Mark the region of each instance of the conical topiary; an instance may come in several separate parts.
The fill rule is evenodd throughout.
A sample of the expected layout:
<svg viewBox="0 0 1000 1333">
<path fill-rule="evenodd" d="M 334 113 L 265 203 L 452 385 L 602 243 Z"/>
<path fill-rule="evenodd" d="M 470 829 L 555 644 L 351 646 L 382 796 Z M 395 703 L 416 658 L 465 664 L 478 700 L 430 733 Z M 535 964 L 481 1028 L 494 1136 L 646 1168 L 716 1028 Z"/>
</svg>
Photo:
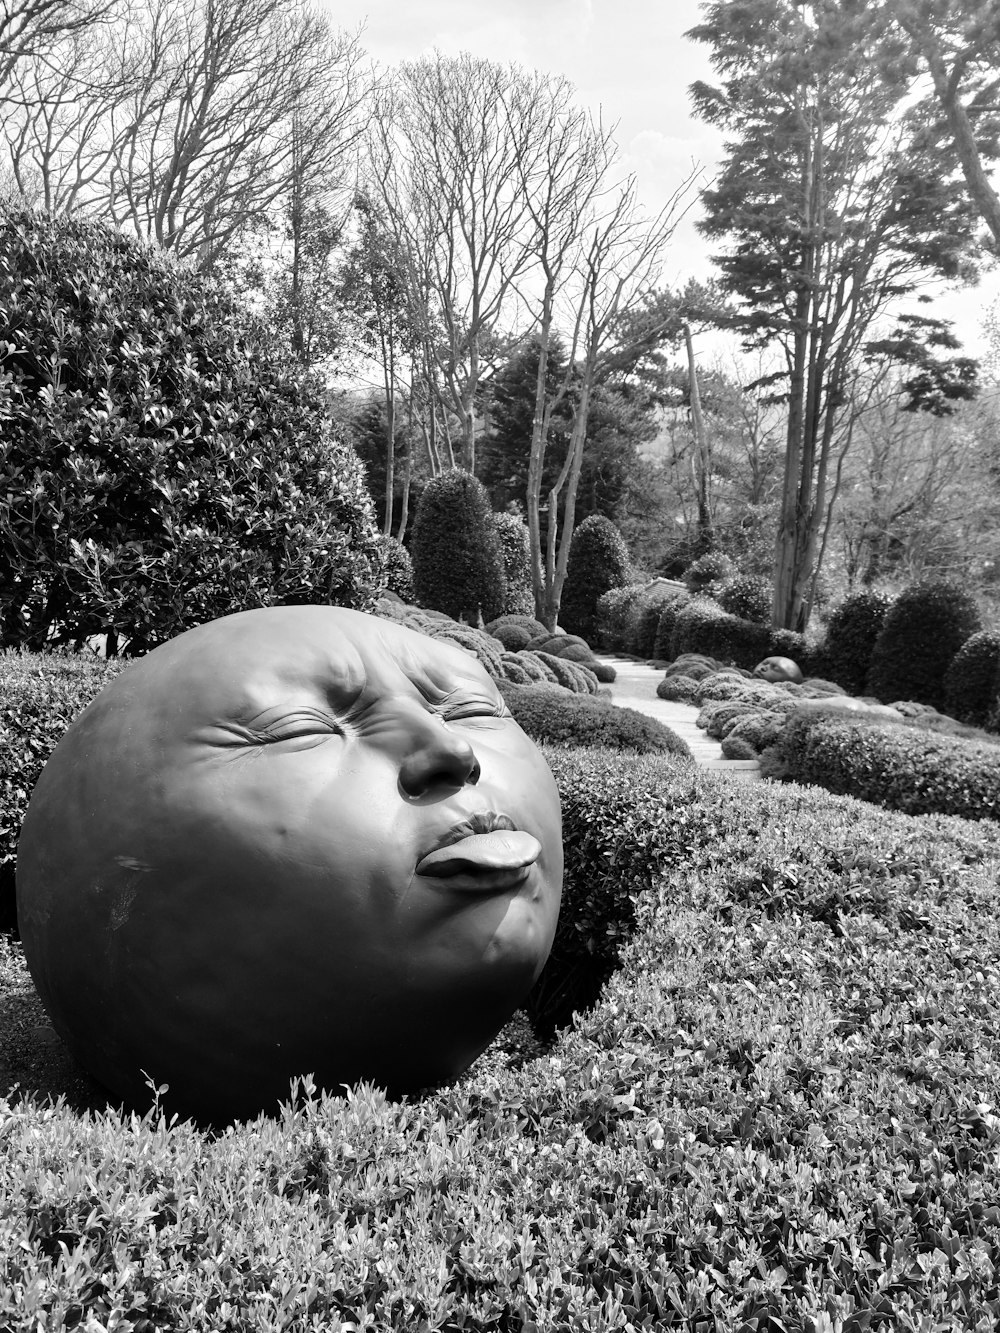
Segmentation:
<svg viewBox="0 0 1000 1333">
<path fill-rule="evenodd" d="M 951 660 L 969 637 L 981 628 L 981 619 L 975 602 L 960 586 L 943 581 L 928 581 L 913 585 L 902 592 L 888 613 L 874 647 L 866 684 L 867 692 L 888 703 L 910 700 L 939 708 L 944 707 L 944 677 Z"/>
<path fill-rule="evenodd" d="M 497 617 L 502 611 L 505 597 L 505 579 L 502 557 L 488 495 L 481 482 L 471 473 L 459 468 L 446 470 L 426 484 L 416 512 L 410 546 L 413 569 L 413 588 L 417 604 L 474 624 Z"/>
<path fill-rule="evenodd" d="M 562 596 L 559 616 L 560 624 L 570 633 L 577 634 L 590 642 L 594 634 L 597 600 L 610 589 L 626 586 L 630 580 L 630 560 L 624 540 L 617 526 L 603 515 L 596 514 L 589 517 L 574 531 L 568 560 L 566 581 Z"/>
</svg>

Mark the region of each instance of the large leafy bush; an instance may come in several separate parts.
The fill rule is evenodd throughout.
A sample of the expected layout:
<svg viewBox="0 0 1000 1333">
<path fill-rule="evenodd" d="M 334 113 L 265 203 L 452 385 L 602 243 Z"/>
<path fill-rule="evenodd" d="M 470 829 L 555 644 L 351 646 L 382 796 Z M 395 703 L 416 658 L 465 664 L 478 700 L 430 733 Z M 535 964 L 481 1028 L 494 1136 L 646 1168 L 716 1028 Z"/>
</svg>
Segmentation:
<svg viewBox="0 0 1000 1333">
<path fill-rule="evenodd" d="M 829 615 L 822 647 L 824 673 L 852 694 L 863 695 L 874 647 L 893 601 L 888 594 L 866 589 L 847 596 Z"/>
<path fill-rule="evenodd" d="M 771 632 L 768 626 L 727 614 L 716 601 L 707 597 L 696 597 L 684 604 L 676 615 L 671 640 L 671 657 L 675 658 L 687 653 L 700 653 L 750 669 L 768 654 L 771 641 Z"/>
<path fill-rule="evenodd" d="M 957 585 L 941 581 L 915 584 L 903 591 L 888 612 L 874 646 L 866 683 L 867 692 L 887 703 L 910 700 L 940 708 L 944 705 L 944 677 L 951 660 L 969 637 L 981 628 L 981 619 L 975 602 L 965 590 Z"/>
<path fill-rule="evenodd" d="M 562 625 L 567 631 L 593 641 L 598 599 L 610 589 L 627 586 L 630 578 L 630 562 L 628 552 L 620 531 L 612 521 L 603 515 L 595 514 L 587 518 L 574 531 L 570 547 L 566 579 L 561 601 L 559 618 Z"/>
<path fill-rule="evenodd" d="M 1000 635 L 984 630 L 970 636 L 955 655 L 946 670 L 944 678 L 944 710 L 959 721 L 978 726 L 992 725 L 996 717 L 997 685 L 1000 678 Z"/>
<path fill-rule="evenodd" d="M 494 619 L 504 611 L 506 588 L 503 557 L 487 492 L 481 482 L 465 469 L 452 468 L 431 479 L 424 488 L 416 513 L 410 544 L 415 598 L 419 604 L 473 624 Z"/>
<path fill-rule="evenodd" d="M 754 575 L 738 574 L 728 579 L 720 585 L 715 595 L 724 610 L 730 614 L 746 620 L 764 622 L 769 621 L 773 594 L 773 589 L 765 579 Z"/>
<path fill-rule="evenodd" d="M 504 614 L 518 614 L 533 616 L 535 607 L 532 585 L 529 532 L 524 520 L 517 514 L 509 512 L 494 513 L 493 519 L 505 575 Z"/>
<path fill-rule="evenodd" d="M 637 629 L 640 605 L 644 590 L 644 584 L 627 584 L 606 590 L 597 600 L 592 635 L 589 641 L 598 643 L 605 650 L 624 653 L 631 652 L 629 645 L 634 642 Z"/>
<path fill-rule="evenodd" d="M 356 454 L 332 434 L 320 402 L 286 373 L 263 332 L 234 300 L 161 254 L 102 225 L 24 213 L 0 213 L 0 593 L 3 642 L 42 646 L 109 632 L 111 652 L 123 640 L 136 653 L 192 625 L 232 611 L 283 602 L 339 603 L 364 609 L 372 605 L 382 580 L 370 499 Z"/>
</svg>

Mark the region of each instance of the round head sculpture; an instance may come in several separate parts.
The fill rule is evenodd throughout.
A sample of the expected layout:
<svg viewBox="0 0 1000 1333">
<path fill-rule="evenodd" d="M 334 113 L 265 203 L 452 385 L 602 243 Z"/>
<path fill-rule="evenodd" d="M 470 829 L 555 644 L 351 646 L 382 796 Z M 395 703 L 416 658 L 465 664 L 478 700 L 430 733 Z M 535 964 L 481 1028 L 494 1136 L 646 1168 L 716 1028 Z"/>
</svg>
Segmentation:
<svg viewBox="0 0 1000 1333">
<path fill-rule="evenodd" d="M 771 682 L 789 681 L 795 683 L 802 683 L 804 676 L 798 665 L 793 660 L 786 657 L 772 656 L 763 660 L 754 668 L 753 675 L 758 678 Z"/>
<path fill-rule="evenodd" d="M 494 684 L 471 654 L 388 621 L 336 607 L 281 607 L 239 613 L 186 632 L 130 666 L 76 720 L 53 753 L 32 796 L 17 855 L 18 914 L 26 959 L 54 1026 L 80 1062 L 129 1105 L 149 1101 L 148 1083 L 169 1085 L 164 1104 L 183 1114 L 218 1122 L 278 1109 L 293 1078 L 309 1073 L 327 1090 L 365 1079 L 402 1094 L 457 1075 L 486 1047 L 537 978 L 552 944 L 562 887 L 560 800 L 546 762 L 509 714 Z"/>
</svg>

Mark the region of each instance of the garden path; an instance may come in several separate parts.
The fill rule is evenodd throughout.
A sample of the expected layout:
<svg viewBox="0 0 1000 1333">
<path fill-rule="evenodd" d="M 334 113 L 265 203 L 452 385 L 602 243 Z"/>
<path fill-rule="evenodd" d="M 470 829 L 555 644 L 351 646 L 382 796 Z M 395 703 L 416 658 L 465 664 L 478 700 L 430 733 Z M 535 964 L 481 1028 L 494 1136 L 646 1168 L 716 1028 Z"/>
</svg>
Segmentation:
<svg viewBox="0 0 1000 1333">
<path fill-rule="evenodd" d="M 695 724 L 699 709 L 693 705 L 657 698 L 656 688 L 663 675 L 662 670 L 650 666 L 644 662 L 611 654 L 598 654 L 598 659 L 613 666 L 617 674 L 616 679 L 608 688 L 615 704 L 634 709 L 667 725 L 686 742 L 696 762 L 701 766 L 739 780 L 748 781 L 760 780 L 759 764 L 755 761 L 735 761 L 725 759 L 719 742 L 709 737 Z"/>
</svg>

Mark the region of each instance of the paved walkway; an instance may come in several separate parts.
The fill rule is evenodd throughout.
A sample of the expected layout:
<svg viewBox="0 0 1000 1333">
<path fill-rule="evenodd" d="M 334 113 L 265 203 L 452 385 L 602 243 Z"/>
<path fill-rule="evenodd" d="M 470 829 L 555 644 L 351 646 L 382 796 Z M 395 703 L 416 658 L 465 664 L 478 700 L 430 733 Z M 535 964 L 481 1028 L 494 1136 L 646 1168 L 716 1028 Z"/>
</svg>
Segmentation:
<svg viewBox="0 0 1000 1333">
<path fill-rule="evenodd" d="M 696 723 L 699 710 L 695 705 L 657 698 L 656 688 L 663 676 L 663 672 L 642 662 L 609 654 L 597 654 L 599 660 L 612 665 L 617 673 L 615 681 L 609 686 L 614 703 L 634 709 L 667 725 L 686 742 L 695 760 L 699 765 L 741 780 L 760 780 L 759 765 L 754 761 L 733 761 L 725 759 L 719 742 L 709 737 Z"/>
</svg>

